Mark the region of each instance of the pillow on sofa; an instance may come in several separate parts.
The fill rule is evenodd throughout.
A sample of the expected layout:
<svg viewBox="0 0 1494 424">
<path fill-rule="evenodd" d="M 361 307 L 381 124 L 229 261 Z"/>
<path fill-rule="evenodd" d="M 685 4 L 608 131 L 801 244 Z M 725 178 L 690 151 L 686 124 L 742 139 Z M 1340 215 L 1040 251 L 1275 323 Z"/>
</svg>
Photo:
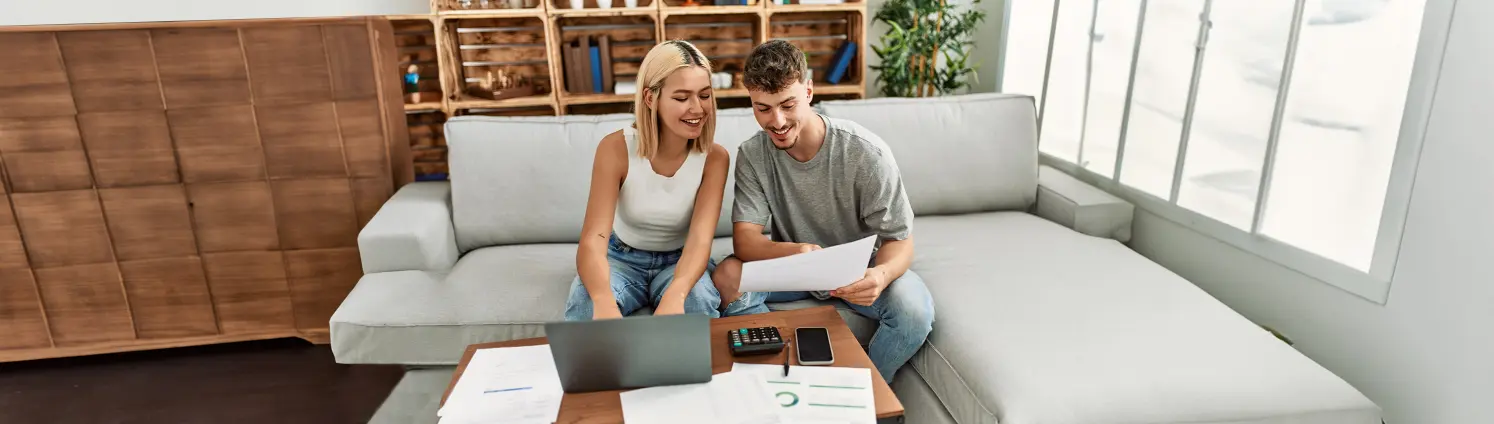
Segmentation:
<svg viewBox="0 0 1494 424">
<path fill-rule="evenodd" d="M 891 149 L 904 179 L 904 184 L 917 215 L 939 215 L 1008 210 L 1026 210 L 1036 200 L 1038 161 L 1035 109 L 1031 96 L 996 93 L 912 99 L 903 98 L 827 101 L 821 102 L 820 107 L 827 116 L 851 120 L 879 135 Z"/>
</svg>

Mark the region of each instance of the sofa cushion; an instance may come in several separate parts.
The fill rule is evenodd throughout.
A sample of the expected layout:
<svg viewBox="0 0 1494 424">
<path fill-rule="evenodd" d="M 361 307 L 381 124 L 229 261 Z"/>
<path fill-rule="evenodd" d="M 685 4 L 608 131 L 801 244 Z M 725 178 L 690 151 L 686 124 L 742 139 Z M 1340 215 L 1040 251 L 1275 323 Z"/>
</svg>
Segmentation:
<svg viewBox="0 0 1494 424">
<path fill-rule="evenodd" d="M 606 115 L 570 115 L 559 117 L 503 117 L 469 116 L 453 118 L 446 123 L 452 196 L 453 220 L 458 246 L 464 252 L 487 246 L 529 243 L 573 243 L 578 241 L 586 204 L 594 155 L 602 137 L 632 124 L 632 114 Z M 716 141 L 734 156 L 738 145 L 760 129 L 748 109 L 719 110 Z M 730 236 L 729 210 L 732 201 L 734 180 L 729 172 L 722 210 L 717 229 L 717 236 Z"/>
<path fill-rule="evenodd" d="M 933 98 L 882 98 L 866 100 L 823 101 L 820 106 L 826 115 L 850 120 L 860 124 L 880 136 L 892 150 L 916 215 L 936 215 L 1005 210 L 1026 210 L 1036 199 L 1038 167 L 1035 109 L 1031 96 L 1004 94 L 976 94 Z"/>
<path fill-rule="evenodd" d="M 1378 423 L 1378 408 L 1354 388 L 1188 282 L 1113 240 L 1083 235 L 1023 212 L 1001 212 L 959 216 L 917 217 L 918 254 L 912 267 L 929 283 L 939 316 L 927 343 L 912 362 L 960 423 L 1045 424 L 1082 423 Z"/>
</svg>

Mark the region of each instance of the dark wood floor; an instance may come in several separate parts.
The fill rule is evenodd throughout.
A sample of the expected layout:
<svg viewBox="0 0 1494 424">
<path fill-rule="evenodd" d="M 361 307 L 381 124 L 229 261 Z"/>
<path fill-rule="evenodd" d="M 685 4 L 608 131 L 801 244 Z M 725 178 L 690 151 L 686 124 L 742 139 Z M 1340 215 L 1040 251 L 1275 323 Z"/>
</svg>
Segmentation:
<svg viewBox="0 0 1494 424">
<path fill-rule="evenodd" d="M 366 423 L 404 373 L 398 366 L 336 365 L 328 346 L 317 346 L 296 338 L 154 351 L 0 364 L 0 423 L 216 423 Z"/>
</svg>

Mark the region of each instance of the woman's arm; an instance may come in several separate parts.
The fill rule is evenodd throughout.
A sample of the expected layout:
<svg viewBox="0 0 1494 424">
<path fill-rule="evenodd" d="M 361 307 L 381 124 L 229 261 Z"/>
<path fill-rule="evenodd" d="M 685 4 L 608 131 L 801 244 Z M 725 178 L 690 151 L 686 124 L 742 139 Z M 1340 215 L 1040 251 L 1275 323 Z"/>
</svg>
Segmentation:
<svg viewBox="0 0 1494 424">
<path fill-rule="evenodd" d="M 727 150 L 719 144 L 713 144 L 707 154 L 703 177 L 697 192 L 693 212 L 685 246 L 681 258 L 676 266 L 673 282 L 666 288 L 655 315 L 683 313 L 683 303 L 690 290 L 706 270 L 712 242 L 720 215 L 729 163 L 729 155 Z"/>
<path fill-rule="evenodd" d="M 579 276 L 593 302 L 594 319 L 621 317 L 610 283 L 610 266 L 607 259 L 608 244 L 613 226 L 613 221 L 620 189 L 627 172 L 627 147 L 622 132 L 618 131 L 603 138 L 595 154 L 590 188 L 581 237 L 576 256 L 576 264 Z"/>
</svg>

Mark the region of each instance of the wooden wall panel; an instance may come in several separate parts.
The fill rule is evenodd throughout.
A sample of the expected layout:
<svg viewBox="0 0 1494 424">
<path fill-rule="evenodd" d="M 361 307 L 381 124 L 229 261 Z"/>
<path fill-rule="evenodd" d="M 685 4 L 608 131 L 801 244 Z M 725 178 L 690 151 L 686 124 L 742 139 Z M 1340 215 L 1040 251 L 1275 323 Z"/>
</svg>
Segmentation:
<svg viewBox="0 0 1494 424">
<path fill-rule="evenodd" d="M 149 111 L 101 112 L 80 114 L 78 118 L 79 128 L 90 159 L 97 187 L 114 187 L 179 183 L 179 174 L 164 110 Z"/>
<path fill-rule="evenodd" d="M 376 99 L 378 81 L 373 75 L 373 54 L 369 44 L 368 28 L 363 25 L 324 25 L 323 30 L 326 52 L 329 63 L 334 99 L 342 100 Z"/>
<path fill-rule="evenodd" d="M 183 187 L 179 185 L 163 185 L 138 187 L 103 189 L 99 191 L 116 255 L 121 261 L 189 256 L 198 253 Z"/>
<path fill-rule="evenodd" d="M 320 26 L 308 25 L 303 26 L 249 28 L 242 30 L 253 96 L 256 105 L 315 102 L 331 100 L 332 85 L 329 76 L 328 61 L 322 41 Z"/>
<path fill-rule="evenodd" d="M 0 195 L 0 269 L 23 268 L 28 268 L 26 252 L 20 236 L 20 232 L 13 215 L 9 195 Z"/>
<path fill-rule="evenodd" d="M 347 175 L 334 104 L 329 102 L 308 104 L 267 106 L 255 106 L 270 178 L 342 177 Z"/>
<path fill-rule="evenodd" d="M 276 330 L 289 330 L 295 326 L 292 304 L 281 252 L 226 252 L 203 255 L 203 261 L 221 332 L 225 334 L 237 334 Z"/>
<path fill-rule="evenodd" d="M 388 175 L 384 135 L 379 106 L 376 100 L 343 101 L 336 104 L 338 122 L 343 143 L 348 175 L 354 177 L 374 177 Z"/>
<path fill-rule="evenodd" d="M 392 188 L 388 178 L 357 178 L 350 180 L 352 195 L 355 203 L 354 207 L 357 217 L 357 228 L 362 229 L 372 218 L 382 206 L 392 195 Z"/>
<path fill-rule="evenodd" d="M 186 257 L 129 261 L 123 261 L 119 263 L 139 339 L 202 336 L 216 334 L 217 328 L 212 305 L 200 260 L 194 256 Z"/>
<path fill-rule="evenodd" d="M 0 362 L 281 337 L 299 337 L 325 344 L 329 317 L 362 274 L 355 235 L 399 185 L 413 178 L 398 69 L 401 60 L 392 26 L 381 18 L 355 18 L 123 24 L 0 28 L 0 123 Z"/>
<path fill-rule="evenodd" d="M 248 104 L 250 100 L 248 75 L 238 30 L 229 28 L 171 28 L 152 30 L 151 34 L 159 69 L 160 78 L 168 108 L 213 105 L 225 105 Z"/>
<path fill-rule="evenodd" d="M 200 252 L 214 252 L 256 250 L 275 250 L 281 247 L 276 227 L 276 221 L 271 192 L 268 183 L 261 181 L 248 182 L 205 184 L 187 184 Z"/>
<path fill-rule="evenodd" d="M 57 346 L 78 346 L 104 342 L 130 340 L 135 338 L 132 320 L 116 263 L 107 263 L 51 268 L 34 269 L 53 340 Z"/>
<path fill-rule="evenodd" d="M 58 39 L 72 86 L 72 91 L 78 111 L 83 112 L 151 109 L 158 110 L 164 109 L 148 30 L 120 30 L 59 33 Z"/>
<path fill-rule="evenodd" d="M 11 349 L 44 348 L 50 347 L 51 343 L 31 269 L 21 268 L 0 268 L 0 336 L 0 350 Z"/>
<path fill-rule="evenodd" d="M 4 157 L 14 192 L 28 192 L 85 189 L 93 186 L 91 174 L 77 125 L 76 116 L 67 116 L 0 119 L 0 157 Z"/>
<path fill-rule="evenodd" d="M 0 33 L 0 46 L 4 46 L 5 59 L 0 61 L 0 91 L 0 117 L 29 117 L 71 115 L 76 113 L 71 90 L 54 34 L 45 32 L 33 33 Z"/>
<path fill-rule="evenodd" d="M 347 179 L 309 179 L 305 180 L 281 180 L 273 182 L 274 201 L 281 242 L 284 249 L 315 249 L 341 247 L 355 247 L 357 235 L 357 217 L 349 185 Z"/>
<path fill-rule="evenodd" d="M 19 193 L 12 195 L 17 220 L 26 244 L 31 266 L 41 268 L 113 262 L 114 258 L 99 202 L 93 190 L 75 190 L 39 193 Z"/>
<path fill-rule="evenodd" d="M 261 180 L 265 178 L 265 164 L 252 106 L 247 105 L 227 106 L 168 110 L 168 120 L 178 156 L 181 163 L 182 177 L 186 183 Z"/>
<path fill-rule="evenodd" d="M 342 300 L 362 276 L 361 262 L 356 248 L 286 251 L 285 258 L 290 287 L 295 310 L 295 321 L 298 328 L 324 328 Z"/>
</svg>

